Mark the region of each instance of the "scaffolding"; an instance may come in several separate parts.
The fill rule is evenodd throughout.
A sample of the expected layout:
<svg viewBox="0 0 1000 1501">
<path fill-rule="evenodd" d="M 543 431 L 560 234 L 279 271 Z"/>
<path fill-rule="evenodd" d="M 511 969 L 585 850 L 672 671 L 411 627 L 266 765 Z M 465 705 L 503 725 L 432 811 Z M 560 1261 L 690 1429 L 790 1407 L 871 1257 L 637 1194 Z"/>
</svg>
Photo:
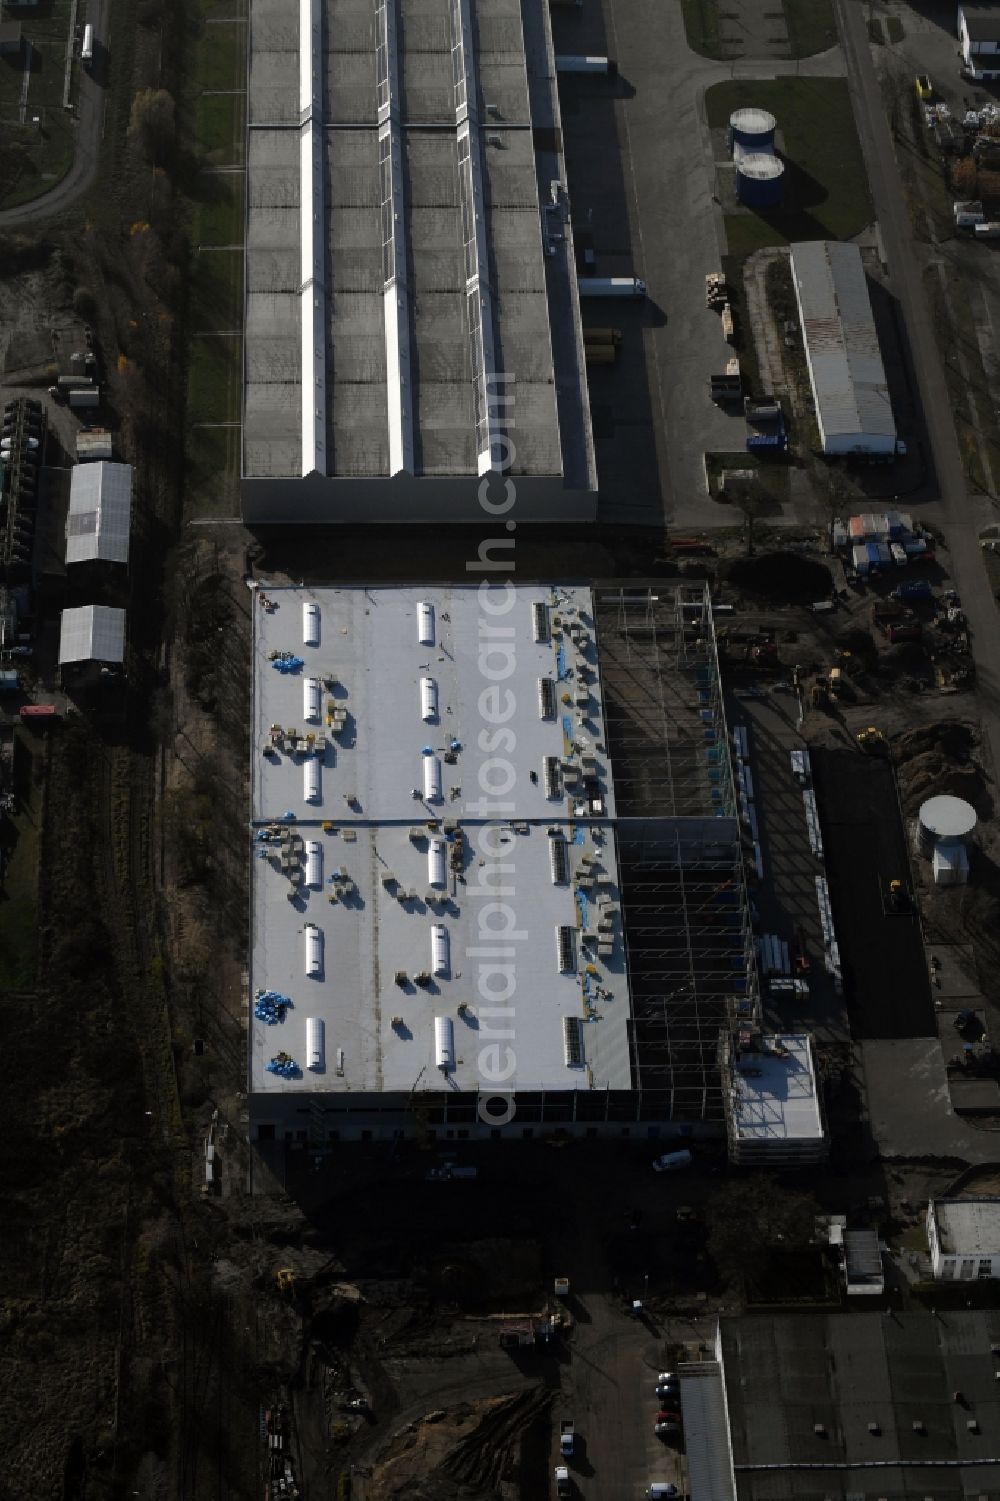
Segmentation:
<svg viewBox="0 0 1000 1501">
<path fill-rule="evenodd" d="M 710 597 L 706 584 L 656 589 L 600 591 L 596 596 L 596 613 L 607 738 L 612 759 L 618 806 L 646 816 L 733 815 L 736 806 L 726 739 L 725 720 Z"/>
<path fill-rule="evenodd" d="M 608 748 L 614 770 L 617 821 L 617 849 L 633 1017 L 631 1031 L 634 1077 L 641 1119 L 724 1121 L 726 1095 L 720 1063 L 720 1037 L 735 1025 L 755 1024 L 759 1007 L 756 961 L 709 592 L 701 585 L 599 593 L 596 604 Z"/>
</svg>

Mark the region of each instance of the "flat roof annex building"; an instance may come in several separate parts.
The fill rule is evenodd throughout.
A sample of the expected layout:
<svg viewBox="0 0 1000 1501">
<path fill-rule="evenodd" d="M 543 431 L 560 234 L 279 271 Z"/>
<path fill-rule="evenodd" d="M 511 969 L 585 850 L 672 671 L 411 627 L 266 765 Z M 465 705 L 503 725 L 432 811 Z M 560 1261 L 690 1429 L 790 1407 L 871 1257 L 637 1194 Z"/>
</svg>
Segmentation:
<svg viewBox="0 0 1000 1501">
<path fill-rule="evenodd" d="M 672 1119 L 721 1131 L 727 1100 L 720 1069 L 719 1029 L 756 1020 L 755 969 L 708 596 L 702 585 L 666 591 L 593 591 L 578 585 L 254 588 L 248 1088 L 254 1137 L 303 1143 L 430 1132 L 484 1135 L 555 1129 L 647 1136 Z"/>
<path fill-rule="evenodd" d="M 860 248 L 851 244 L 815 240 L 791 245 L 791 268 L 822 451 L 829 455 L 854 453 L 892 456 L 897 448 L 896 428 Z"/>
<path fill-rule="evenodd" d="M 596 477 L 564 167 L 555 68 L 547 7 L 492 0 L 252 0 L 250 12 L 242 483 L 243 519 L 252 523 L 480 520 L 479 485 L 495 500 L 504 497 L 504 473 L 516 481 L 522 520 L 594 519 Z"/>
</svg>

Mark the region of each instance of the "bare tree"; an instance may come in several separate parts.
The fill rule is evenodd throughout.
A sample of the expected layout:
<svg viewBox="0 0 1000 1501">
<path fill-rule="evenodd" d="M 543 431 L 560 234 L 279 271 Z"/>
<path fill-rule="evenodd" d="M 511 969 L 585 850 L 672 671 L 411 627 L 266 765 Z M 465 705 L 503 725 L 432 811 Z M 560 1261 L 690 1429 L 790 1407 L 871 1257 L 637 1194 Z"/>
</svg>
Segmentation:
<svg viewBox="0 0 1000 1501">
<path fill-rule="evenodd" d="M 147 89 L 139 92 L 134 98 L 130 115 L 129 134 L 137 143 L 149 162 L 161 162 L 168 156 L 174 145 L 176 137 L 176 107 L 172 95 L 164 89 Z"/>
</svg>

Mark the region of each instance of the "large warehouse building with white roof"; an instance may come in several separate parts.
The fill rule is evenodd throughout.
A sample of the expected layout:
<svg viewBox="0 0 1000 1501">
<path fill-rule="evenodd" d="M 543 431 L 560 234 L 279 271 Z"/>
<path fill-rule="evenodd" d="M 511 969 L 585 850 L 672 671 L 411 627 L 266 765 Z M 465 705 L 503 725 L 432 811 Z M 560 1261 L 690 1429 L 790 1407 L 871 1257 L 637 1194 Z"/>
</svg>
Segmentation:
<svg viewBox="0 0 1000 1501">
<path fill-rule="evenodd" d="M 492 497 L 505 495 L 501 472 L 516 480 L 521 520 L 594 519 L 596 479 L 571 231 L 565 196 L 558 95 L 547 8 L 501 0 L 251 0 L 250 17 L 242 500 L 244 519 L 252 523 L 480 520 L 480 484 L 494 475 Z"/>
<path fill-rule="evenodd" d="M 757 1023 L 755 969 L 708 596 L 702 585 L 670 591 L 600 591 L 578 586 L 275 588 L 257 585 L 255 595 L 248 1082 L 253 1136 L 287 1145 L 429 1132 L 446 1136 L 531 1134 L 538 1130 L 653 1136 L 670 1121 L 721 1131 L 728 1093 L 720 1073 L 720 1031 Z"/>
<path fill-rule="evenodd" d="M 791 245 L 791 268 L 822 451 L 830 456 L 855 454 L 891 457 L 897 452 L 897 438 L 890 397 L 860 250 L 853 244 L 817 241 Z"/>
</svg>

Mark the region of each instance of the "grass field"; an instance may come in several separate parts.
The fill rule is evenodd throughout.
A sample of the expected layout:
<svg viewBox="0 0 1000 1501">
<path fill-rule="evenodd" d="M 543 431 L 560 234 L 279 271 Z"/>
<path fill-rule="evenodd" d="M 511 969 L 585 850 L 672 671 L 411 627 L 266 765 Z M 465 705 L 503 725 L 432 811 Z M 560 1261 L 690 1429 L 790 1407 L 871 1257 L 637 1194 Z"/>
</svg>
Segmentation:
<svg viewBox="0 0 1000 1501">
<path fill-rule="evenodd" d="M 715 85 L 706 94 L 707 121 L 712 128 L 725 128 L 734 109 L 754 104 L 772 112 L 778 121 L 786 166 L 784 207 L 767 215 L 746 211 L 725 215 L 729 255 L 742 257 L 764 246 L 785 244 L 798 239 L 830 238 L 844 240 L 852 238 L 871 222 L 873 209 L 846 82 L 840 79 L 787 78 L 757 82 L 738 80 Z"/>
<path fill-rule="evenodd" d="M 27 10 L 19 18 L 27 45 L 20 56 L 0 58 L 0 207 L 12 207 L 51 189 L 67 172 L 73 159 L 73 134 L 71 117 L 62 108 L 66 56 L 72 47 L 69 35 L 70 0 L 50 0 L 36 15 Z M 26 97 L 24 93 L 26 65 L 28 69 Z"/>
<path fill-rule="evenodd" d="M 28 989 L 34 984 L 36 962 L 38 865 L 42 808 L 41 786 L 38 777 L 44 749 L 15 733 L 13 773 L 13 785 L 17 798 L 17 810 L 13 817 L 0 814 L 0 846 L 3 852 L 4 879 L 0 883 L 0 989 Z"/>
<path fill-rule="evenodd" d="M 241 338 L 197 334 L 194 339 L 189 370 L 188 389 L 189 409 L 198 413 L 198 420 L 205 423 L 238 421 L 240 416 L 241 371 Z"/>
<path fill-rule="evenodd" d="M 836 43 L 837 33 L 830 0 L 781 0 L 789 46 L 787 57 L 802 58 L 824 51 Z M 740 54 L 720 40 L 719 13 L 719 0 L 681 0 L 687 40 L 692 50 L 704 56 L 721 60 Z M 727 7 L 732 9 L 732 0 L 727 0 Z"/>
<path fill-rule="evenodd" d="M 242 172 L 223 169 L 243 167 L 245 156 L 245 24 L 231 18 L 246 15 L 246 0 L 202 0 L 204 24 L 198 41 L 185 112 L 195 153 L 202 166 L 193 191 L 192 237 L 195 255 L 190 291 L 187 396 L 187 501 L 192 512 L 216 515 L 237 515 L 242 375 L 243 259 L 245 180 Z"/>
</svg>

